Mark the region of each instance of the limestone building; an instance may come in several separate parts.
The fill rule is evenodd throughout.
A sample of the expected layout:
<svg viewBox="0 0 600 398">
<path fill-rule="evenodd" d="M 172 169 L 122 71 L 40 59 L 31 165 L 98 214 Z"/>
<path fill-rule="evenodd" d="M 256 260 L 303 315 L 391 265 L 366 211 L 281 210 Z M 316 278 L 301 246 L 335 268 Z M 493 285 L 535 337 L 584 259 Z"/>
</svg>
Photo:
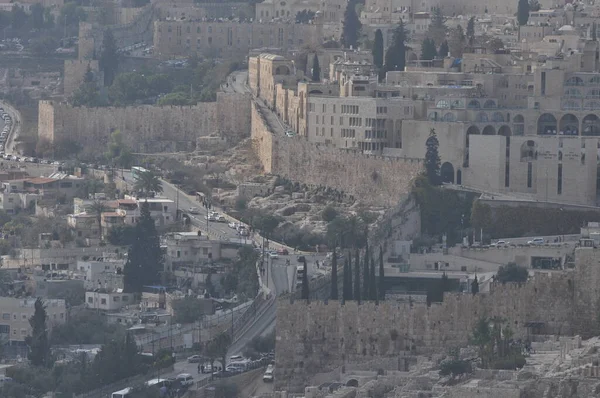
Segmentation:
<svg viewBox="0 0 600 398">
<path fill-rule="evenodd" d="M 247 54 L 252 48 L 269 47 L 277 47 L 285 50 L 307 46 L 317 46 L 322 42 L 323 36 L 322 23 L 306 24 L 296 24 L 284 22 L 261 23 L 257 22 L 214 21 L 198 20 L 163 20 L 154 22 L 154 42 L 155 54 L 160 57 L 185 56 L 202 54 L 223 57 L 229 57 Z"/>
<path fill-rule="evenodd" d="M 31 334 L 32 330 L 29 320 L 34 314 L 35 310 L 34 306 L 36 300 L 31 298 L 0 297 L 0 336 L 4 337 L 10 344 L 25 344 L 25 338 Z M 47 322 L 49 328 L 55 325 L 66 323 L 67 312 L 65 300 L 59 299 L 51 299 L 43 301 L 46 306 Z"/>
<path fill-rule="evenodd" d="M 320 12 L 323 18 L 323 22 L 342 22 L 347 2 L 346 0 L 266 0 L 256 4 L 256 20 L 267 21 L 278 18 L 295 20 L 297 13 L 305 10 L 315 12 Z"/>
</svg>

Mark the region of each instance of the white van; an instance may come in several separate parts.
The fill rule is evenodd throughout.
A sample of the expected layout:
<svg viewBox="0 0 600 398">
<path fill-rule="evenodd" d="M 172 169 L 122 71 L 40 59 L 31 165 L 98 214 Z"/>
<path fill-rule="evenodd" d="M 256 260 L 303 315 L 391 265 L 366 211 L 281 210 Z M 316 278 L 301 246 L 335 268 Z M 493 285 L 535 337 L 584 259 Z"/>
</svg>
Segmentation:
<svg viewBox="0 0 600 398">
<path fill-rule="evenodd" d="M 176 380 L 183 386 L 190 386 L 194 384 L 194 379 L 192 375 L 185 373 L 184 373 L 176 376 Z"/>
<path fill-rule="evenodd" d="M 111 398 L 127 398 L 129 397 L 132 390 L 132 388 L 130 387 L 125 388 L 125 389 L 114 392 L 111 394 Z"/>
<path fill-rule="evenodd" d="M 266 382 L 273 382 L 274 378 L 274 374 L 273 376 L 274 371 L 274 367 L 271 365 L 269 365 L 264 375 L 263 376 L 263 381 Z"/>
</svg>

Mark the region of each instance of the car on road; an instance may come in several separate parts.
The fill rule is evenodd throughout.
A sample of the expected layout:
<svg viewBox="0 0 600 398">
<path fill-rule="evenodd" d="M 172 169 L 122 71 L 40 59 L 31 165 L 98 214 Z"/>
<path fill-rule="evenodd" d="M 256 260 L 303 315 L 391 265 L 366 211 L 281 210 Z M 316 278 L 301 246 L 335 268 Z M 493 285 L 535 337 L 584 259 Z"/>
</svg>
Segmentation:
<svg viewBox="0 0 600 398">
<path fill-rule="evenodd" d="M 183 373 L 176 376 L 176 380 L 183 386 L 190 386 L 194 384 L 194 380 L 193 376 L 187 373 Z"/>
<path fill-rule="evenodd" d="M 545 242 L 544 238 L 534 238 L 526 243 L 529 245 L 543 245 Z"/>
<path fill-rule="evenodd" d="M 268 365 L 268 366 L 263 377 L 263 381 L 266 382 L 273 382 L 274 378 L 273 372 L 274 374 L 274 369 L 273 365 Z"/>
<path fill-rule="evenodd" d="M 277 250 L 277 254 L 282 255 L 288 255 L 289 253 L 289 251 L 288 250 L 284 248 L 281 248 Z"/>
<path fill-rule="evenodd" d="M 510 245 L 510 242 L 503 240 L 498 240 L 498 241 L 491 243 L 491 245 L 489 246 L 496 247 L 501 247 Z"/>
<path fill-rule="evenodd" d="M 193 355 L 187 358 L 188 363 L 199 363 L 202 359 L 203 358 L 199 355 Z"/>
<path fill-rule="evenodd" d="M 194 214 L 199 214 L 199 208 L 195 207 L 190 207 L 189 209 L 189 213 Z"/>
<path fill-rule="evenodd" d="M 216 218 L 211 214 L 209 214 L 205 216 L 205 220 L 206 219 L 209 221 L 216 221 Z"/>
<path fill-rule="evenodd" d="M 249 234 L 248 230 L 244 228 L 240 228 L 238 231 L 241 236 L 248 236 Z"/>
<path fill-rule="evenodd" d="M 268 255 L 271 259 L 275 259 L 280 257 L 279 256 L 277 252 L 269 252 Z"/>
<path fill-rule="evenodd" d="M 235 222 L 232 222 L 228 223 L 228 226 L 233 229 L 236 229 L 237 230 L 239 224 Z"/>
<path fill-rule="evenodd" d="M 219 214 L 215 217 L 218 222 L 226 222 L 226 219 L 223 215 Z"/>
</svg>

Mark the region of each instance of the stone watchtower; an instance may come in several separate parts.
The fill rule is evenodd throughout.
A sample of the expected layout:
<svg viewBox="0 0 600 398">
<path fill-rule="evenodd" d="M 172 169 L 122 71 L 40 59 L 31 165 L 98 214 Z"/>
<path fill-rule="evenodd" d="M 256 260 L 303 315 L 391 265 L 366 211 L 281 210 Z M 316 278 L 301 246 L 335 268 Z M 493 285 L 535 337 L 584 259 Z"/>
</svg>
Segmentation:
<svg viewBox="0 0 600 398">
<path fill-rule="evenodd" d="M 93 73 L 97 82 L 102 81 L 98 62 L 95 58 L 95 41 L 93 35 L 92 24 L 88 23 L 79 23 L 78 60 L 65 60 L 64 65 L 63 94 L 67 97 L 71 96 L 74 92 L 80 86 L 89 67 Z"/>
<path fill-rule="evenodd" d="M 90 60 L 95 58 L 95 41 L 94 41 L 92 25 L 91 23 L 82 22 L 79 24 L 78 45 L 78 60 Z"/>
</svg>

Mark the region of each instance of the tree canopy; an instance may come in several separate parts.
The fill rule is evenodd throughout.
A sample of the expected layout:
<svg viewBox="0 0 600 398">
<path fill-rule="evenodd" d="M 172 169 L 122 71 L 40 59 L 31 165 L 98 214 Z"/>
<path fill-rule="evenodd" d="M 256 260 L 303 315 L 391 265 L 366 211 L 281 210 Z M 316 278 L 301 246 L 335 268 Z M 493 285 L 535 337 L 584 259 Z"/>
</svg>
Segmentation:
<svg viewBox="0 0 600 398">
<path fill-rule="evenodd" d="M 342 36 L 341 40 L 343 45 L 347 48 L 352 47 L 356 47 L 360 36 L 360 32 L 362 28 L 362 25 L 359 19 L 356 11 L 356 7 L 357 1 L 355 0 L 348 1 L 344 16 L 343 29 Z"/>
<path fill-rule="evenodd" d="M 153 172 L 149 170 L 146 171 L 138 172 L 135 176 L 134 190 L 141 193 L 147 197 L 153 192 L 159 194 L 163 192 L 162 182 L 158 176 Z"/>
<path fill-rule="evenodd" d="M 502 283 L 512 282 L 516 282 L 520 283 L 528 281 L 529 273 L 526 267 L 520 266 L 513 262 L 511 262 L 506 265 L 499 268 L 496 276 L 496 280 Z"/>
<path fill-rule="evenodd" d="M 377 29 L 375 32 L 375 36 L 374 43 L 372 50 L 373 60 L 375 66 L 380 70 L 383 66 L 384 48 L 383 35 L 381 29 Z"/>
<path fill-rule="evenodd" d="M 34 315 L 30 318 L 29 323 L 32 329 L 31 335 L 26 338 L 26 343 L 28 344 L 30 351 L 28 356 L 33 366 L 49 366 L 51 363 L 51 358 L 48 332 L 46 306 L 41 298 L 37 298 L 34 305 Z"/>
<path fill-rule="evenodd" d="M 104 86 L 110 86 L 112 84 L 117 72 L 119 62 L 116 42 L 112 32 L 110 29 L 105 29 L 103 36 L 102 49 L 99 61 L 100 68 L 104 73 Z"/>
<path fill-rule="evenodd" d="M 429 136 L 426 142 L 426 146 L 425 163 L 426 173 L 428 180 L 431 185 L 440 185 L 440 159 L 438 150 L 439 144 L 435 131 L 436 130 L 432 128 Z"/>
<path fill-rule="evenodd" d="M 317 55 L 315 52 L 313 59 L 312 77 L 312 81 L 314 82 L 318 82 L 320 81 L 321 69 L 319 64 L 319 60 Z"/>
<path fill-rule="evenodd" d="M 527 24 L 529 17 L 530 6 L 529 5 L 529 0 L 518 0 L 517 19 L 519 26 L 523 26 Z"/>
<path fill-rule="evenodd" d="M 433 60 L 437 55 L 437 53 L 433 39 L 427 38 L 425 38 L 422 43 L 421 52 L 421 60 Z"/>
<path fill-rule="evenodd" d="M 407 34 L 402 19 L 394 31 L 392 42 L 385 55 L 385 71 L 402 71 L 405 69 L 406 59 L 406 48 Z"/>
</svg>

